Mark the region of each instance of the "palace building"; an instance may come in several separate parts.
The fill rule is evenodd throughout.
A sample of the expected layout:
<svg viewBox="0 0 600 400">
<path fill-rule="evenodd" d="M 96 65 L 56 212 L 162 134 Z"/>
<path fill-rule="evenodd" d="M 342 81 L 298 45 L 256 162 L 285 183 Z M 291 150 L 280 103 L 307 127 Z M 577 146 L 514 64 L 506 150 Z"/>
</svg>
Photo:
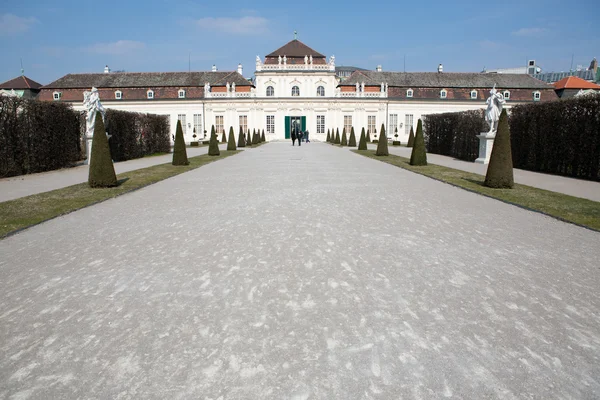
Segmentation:
<svg viewBox="0 0 600 400">
<path fill-rule="evenodd" d="M 309 130 L 311 139 L 325 140 L 328 129 L 354 128 L 358 135 L 362 127 L 376 135 L 383 123 L 390 140 L 397 131 L 399 141 L 407 142 L 410 129 L 423 115 L 484 108 L 490 89 L 495 85 L 497 90 L 505 96 L 507 108 L 519 104 L 557 99 L 553 86 L 525 74 L 445 73 L 441 64 L 435 72 L 384 72 L 379 66 L 373 71 L 354 68 L 351 76 L 340 79 L 340 70 L 336 71 L 335 56 L 327 57 L 295 39 L 265 56 L 256 58 L 254 78 L 250 80 L 243 77 L 241 64 L 236 71 L 218 72 L 214 66 L 211 72 L 167 72 L 145 73 L 111 72 L 107 67 L 103 73 L 87 74 L 69 74 L 43 87 L 38 97 L 40 100 L 70 102 L 76 110 L 83 110 L 83 92 L 97 87 L 104 107 L 128 111 L 169 115 L 172 133 L 179 119 L 182 123 L 186 141 L 193 141 L 194 132 L 201 141 L 214 125 L 218 133 L 232 126 L 237 134 L 240 126 L 245 131 L 256 129 L 265 130 L 267 140 L 287 140 L 294 129 Z"/>
</svg>

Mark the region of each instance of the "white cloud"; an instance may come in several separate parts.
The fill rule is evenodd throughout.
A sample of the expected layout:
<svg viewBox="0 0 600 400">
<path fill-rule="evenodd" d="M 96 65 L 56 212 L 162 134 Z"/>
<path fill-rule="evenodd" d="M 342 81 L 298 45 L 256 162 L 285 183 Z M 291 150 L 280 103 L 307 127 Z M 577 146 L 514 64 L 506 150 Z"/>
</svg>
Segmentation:
<svg viewBox="0 0 600 400">
<path fill-rule="evenodd" d="M 541 36 L 546 33 L 547 30 L 544 28 L 522 28 L 520 29 L 511 33 L 513 36 L 526 37 L 537 37 Z"/>
<path fill-rule="evenodd" d="M 99 43 L 88 47 L 87 51 L 98 54 L 119 55 L 125 54 L 139 50 L 144 48 L 145 44 L 141 42 L 136 41 L 124 40 L 120 40 L 115 42 L 109 43 Z"/>
<path fill-rule="evenodd" d="M 268 21 L 266 18 L 255 16 L 245 16 L 238 18 L 227 18 L 229 17 L 217 18 L 209 17 L 200 19 L 196 21 L 198 26 L 203 29 L 218 31 L 223 33 L 238 34 L 260 34 L 268 32 Z"/>
<path fill-rule="evenodd" d="M 12 14 L 4 14 L 0 16 L 0 35 L 9 35 L 14 34 L 23 33 L 29 30 L 37 21 L 37 19 L 33 17 L 24 18 L 16 16 Z"/>
</svg>

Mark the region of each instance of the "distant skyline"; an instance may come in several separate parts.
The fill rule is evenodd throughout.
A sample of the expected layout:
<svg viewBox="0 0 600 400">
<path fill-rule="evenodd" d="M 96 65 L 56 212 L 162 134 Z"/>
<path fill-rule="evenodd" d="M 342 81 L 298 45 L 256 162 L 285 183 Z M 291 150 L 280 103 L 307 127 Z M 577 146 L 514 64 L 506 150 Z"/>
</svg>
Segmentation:
<svg viewBox="0 0 600 400">
<path fill-rule="evenodd" d="M 54 1 L 31 0 L 0 5 L 0 42 L 2 50 L 0 83 L 19 76 L 22 61 L 26 76 L 42 84 L 47 84 L 69 73 L 103 72 L 104 67 L 132 72 L 194 71 L 208 71 L 214 63 L 220 71 L 233 71 L 242 62 L 245 78 L 254 75 L 256 55 L 262 57 L 293 39 L 296 30 L 299 40 L 328 57 L 335 55 L 337 65 L 354 66 L 374 70 L 378 64 L 386 71 L 414 71 L 436 71 L 439 63 L 443 63 L 445 72 L 478 72 L 485 68 L 489 69 L 525 66 L 527 60 L 534 59 L 545 72 L 566 71 L 579 65 L 587 68 L 593 57 L 600 57 L 600 39 L 596 18 L 600 13 L 600 6 L 594 1 L 579 1 L 576 6 L 553 0 L 539 3 L 508 0 L 503 2 L 447 1 L 411 2 L 323 2 L 308 0 L 301 3 L 274 1 L 248 2 L 223 0 L 215 2 L 153 0 L 141 1 Z"/>
</svg>

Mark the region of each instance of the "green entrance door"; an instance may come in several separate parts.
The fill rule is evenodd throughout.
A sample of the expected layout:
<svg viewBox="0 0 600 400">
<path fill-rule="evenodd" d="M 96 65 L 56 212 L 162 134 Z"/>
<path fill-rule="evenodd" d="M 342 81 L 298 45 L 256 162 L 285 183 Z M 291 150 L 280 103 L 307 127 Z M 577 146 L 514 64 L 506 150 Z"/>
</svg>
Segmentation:
<svg viewBox="0 0 600 400">
<path fill-rule="evenodd" d="M 291 133 L 294 132 L 299 133 L 297 132 L 306 130 L 306 116 L 285 116 L 285 139 L 291 139 Z"/>
</svg>

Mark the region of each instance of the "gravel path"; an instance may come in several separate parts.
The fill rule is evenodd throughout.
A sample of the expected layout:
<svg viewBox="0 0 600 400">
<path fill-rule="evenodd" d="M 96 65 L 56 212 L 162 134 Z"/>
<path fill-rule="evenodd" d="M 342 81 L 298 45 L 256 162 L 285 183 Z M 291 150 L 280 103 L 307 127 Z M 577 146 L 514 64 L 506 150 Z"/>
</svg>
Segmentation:
<svg viewBox="0 0 600 400">
<path fill-rule="evenodd" d="M 0 399 L 400 399 L 600 399 L 600 234 L 484 197 L 325 144 L 313 143 L 294 148 L 287 143 L 271 143 L 40 225 L 0 241 Z"/>
</svg>

